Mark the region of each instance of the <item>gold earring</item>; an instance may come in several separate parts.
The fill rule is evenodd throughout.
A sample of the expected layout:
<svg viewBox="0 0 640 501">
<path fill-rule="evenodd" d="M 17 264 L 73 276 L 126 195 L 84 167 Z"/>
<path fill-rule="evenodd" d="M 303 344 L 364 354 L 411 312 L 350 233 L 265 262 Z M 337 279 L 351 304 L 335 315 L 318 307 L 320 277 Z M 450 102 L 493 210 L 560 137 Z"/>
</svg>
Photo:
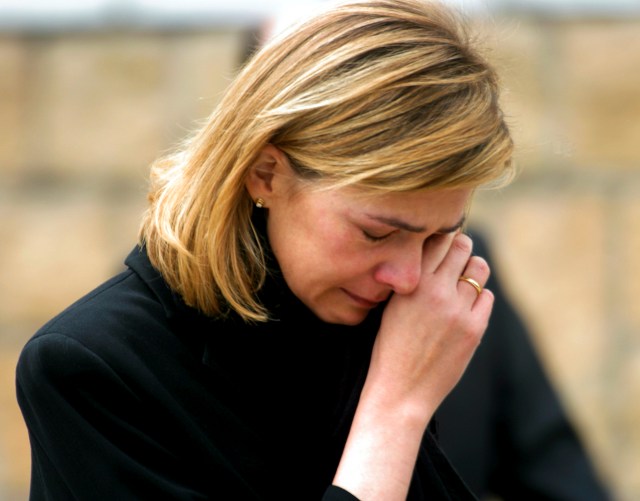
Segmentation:
<svg viewBox="0 0 640 501">
<path fill-rule="evenodd" d="M 260 209 L 264 208 L 265 200 L 261 198 L 257 198 L 255 201 L 255 206 Z"/>
</svg>

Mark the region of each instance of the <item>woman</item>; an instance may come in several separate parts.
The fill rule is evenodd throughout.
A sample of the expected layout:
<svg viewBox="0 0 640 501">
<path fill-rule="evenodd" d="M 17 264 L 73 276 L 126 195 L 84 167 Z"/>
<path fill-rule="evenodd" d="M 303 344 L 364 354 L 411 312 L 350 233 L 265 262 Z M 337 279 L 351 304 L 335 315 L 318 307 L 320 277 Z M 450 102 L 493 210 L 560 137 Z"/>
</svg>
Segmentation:
<svg viewBox="0 0 640 501">
<path fill-rule="evenodd" d="M 33 456 L 32 499 L 217 499 L 293 499 L 464 499 L 472 497 L 440 452 L 427 427 L 437 407 L 459 379 L 487 325 L 493 295 L 482 287 L 490 274 L 486 261 L 471 255 L 472 243 L 461 231 L 474 189 L 508 176 L 512 143 L 500 111 L 495 73 L 469 44 L 457 20 L 442 7 L 413 0 L 375 0 L 350 3 L 324 12 L 270 42 L 244 67 L 207 123 L 179 153 L 153 166 L 148 210 L 142 224 L 140 245 L 127 257 L 128 270 L 107 282 L 44 326 L 25 347 L 18 365 L 18 396 L 30 434 Z"/>
</svg>

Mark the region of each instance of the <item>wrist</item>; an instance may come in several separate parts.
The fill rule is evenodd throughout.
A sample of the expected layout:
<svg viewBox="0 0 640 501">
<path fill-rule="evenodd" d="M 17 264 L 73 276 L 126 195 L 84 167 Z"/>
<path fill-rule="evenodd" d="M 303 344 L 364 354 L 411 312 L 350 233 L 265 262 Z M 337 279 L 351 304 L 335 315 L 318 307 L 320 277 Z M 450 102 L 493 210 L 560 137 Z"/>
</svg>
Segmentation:
<svg viewBox="0 0 640 501">
<path fill-rule="evenodd" d="M 340 464 L 334 479 L 334 484 L 346 489 L 362 500 L 376 499 L 404 499 L 408 491 L 420 445 L 424 434 L 433 413 L 426 410 L 425 405 L 417 405 L 410 399 L 386 398 L 383 392 L 371 391 L 365 387 L 362 393 Z"/>
<path fill-rule="evenodd" d="M 417 433 L 423 433 L 440 403 L 436 398 L 429 398 L 425 391 L 410 391 L 401 386 L 391 384 L 388 379 L 378 380 L 370 374 L 362 390 L 358 406 L 358 412 L 370 419 L 391 424 L 396 422 L 398 426 L 402 426 L 404 430 L 413 430 Z"/>
</svg>

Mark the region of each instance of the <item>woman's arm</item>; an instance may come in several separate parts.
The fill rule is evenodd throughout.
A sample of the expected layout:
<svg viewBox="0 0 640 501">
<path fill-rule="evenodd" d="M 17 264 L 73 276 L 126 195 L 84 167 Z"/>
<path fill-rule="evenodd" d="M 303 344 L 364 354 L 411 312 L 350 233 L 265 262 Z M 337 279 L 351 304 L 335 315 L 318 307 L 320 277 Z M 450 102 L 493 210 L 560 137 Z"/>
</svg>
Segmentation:
<svg viewBox="0 0 640 501">
<path fill-rule="evenodd" d="M 460 378 L 478 344 L 487 325 L 494 297 L 487 289 L 478 295 L 470 285 L 457 279 L 462 275 L 471 276 L 483 285 L 490 274 L 486 261 L 477 257 L 470 257 L 473 242 L 467 236 L 460 234 L 453 236 L 439 236 L 428 240 L 424 247 L 421 282 L 410 295 L 394 295 L 386 308 L 372 354 L 371 363 L 345 448 L 333 482 L 362 500 L 398 500 L 406 498 L 421 441 L 428 423 L 439 405 Z"/>
</svg>

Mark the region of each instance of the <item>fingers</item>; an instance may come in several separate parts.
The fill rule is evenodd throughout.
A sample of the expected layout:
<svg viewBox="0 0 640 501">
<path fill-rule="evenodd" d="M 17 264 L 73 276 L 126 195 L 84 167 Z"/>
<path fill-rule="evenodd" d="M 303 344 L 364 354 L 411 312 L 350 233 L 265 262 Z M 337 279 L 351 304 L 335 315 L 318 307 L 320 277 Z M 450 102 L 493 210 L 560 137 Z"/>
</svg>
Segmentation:
<svg viewBox="0 0 640 501">
<path fill-rule="evenodd" d="M 494 296 L 492 292 L 488 289 L 483 289 L 482 293 L 476 299 L 472 306 L 472 312 L 477 319 L 485 319 L 482 329 L 483 333 L 486 328 L 487 328 L 488 322 L 493 306 L 494 300 Z"/>
<path fill-rule="evenodd" d="M 457 284 L 457 290 L 459 295 L 466 298 L 473 303 L 484 291 L 484 287 L 490 275 L 490 270 L 486 261 L 482 258 L 478 256 L 471 256 L 468 260 L 461 274 L 466 280 L 459 278 Z M 480 290 L 473 286 L 477 285 Z"/>
<path fill-rule="evenodd" d="M 472 241 L 470 237 L 462 233 L 458 233 L 454 235 L 447 253 L 436 268 L 436 272 L 448 276 L 455 277 L 456 280 L 463 272 L 470 258 L 473 247 Z"/>
<path fill-rule="evenodd" d="M 456 234 L 442 234 L 440 235 L 435 235 L 428 239 L 423 248 L 423 258 L 422 269 L 427 273 L 434 273 L 438 268 L 449 251 Z"/>
<path fill-rule="evenodd" d="M 490 275 L 490 270 L 486 261 L 478 256 L 471 256 L 473 245 L 471 238 L 464 234 L 460 233 L 453 235 L 448 235 L 449 239 L 441 238 L 433 241 L 430 247 L 425 249 L 425 254 L 431 253 L 426 259 L 425 267 L 432 267 L 434 276 L 438 276 L 438 282 L 444 286 L 454 286 L 459 297 L 472 306 L 485 294 L 484 287 Z M 492 304 L 489 297 L 483 299 L 482 304 L 488 301 Z M 434 268 L 434 263 L 438 263 Z"/>
</svg>

